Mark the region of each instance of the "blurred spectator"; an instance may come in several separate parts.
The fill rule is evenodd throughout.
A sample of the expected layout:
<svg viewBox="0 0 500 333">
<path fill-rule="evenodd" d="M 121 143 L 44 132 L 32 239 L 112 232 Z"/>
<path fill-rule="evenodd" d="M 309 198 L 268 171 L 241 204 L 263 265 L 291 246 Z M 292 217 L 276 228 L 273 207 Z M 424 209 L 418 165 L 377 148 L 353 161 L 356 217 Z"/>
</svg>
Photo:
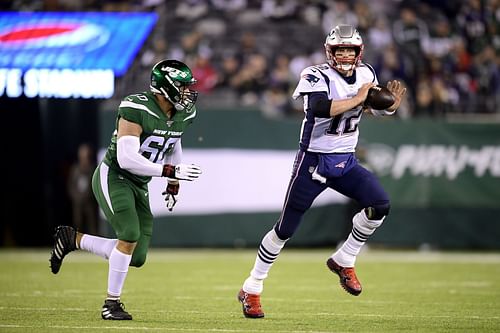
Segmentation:
<svg viewBox="0 0 500 333">
<path fill-rule="evenodd" d="M 263 55 L 256 53 L 248 56 L 248 60 L 243 65 L 239 71 L 233 78 L 231 82 L 232 85 L 236 90 L 243 105 L 256 105 L 259 100 L 261 95 L 268 86 L 268 80 L 267 73 L 268 67 L 267 60 Z"/>
<path fill-rule="evenodd" d="M 424 21 L 418 18 L 413 7 L 408 5 L 406 5 L 401 8 L 399 15 L 401 16 L 393 23 L 393 32 L 394 38 L 400 50 L 409 61 L 411 65 L 410 71 L 410 75 L 415 78 L 420 73 L 425 72 L 425 59 L 423 55 L 422 45 L 425 43 L 428 37 L 428 28 Z"/>
<path fill-rule="evenodd" d="M 358 25 L 358 20 L 357 16 L 353 13 L 349 6 L 349 2 L 346 0 L 329 0 L 327 4 L 328 8 L 326 12 L 323 14 L 322 23 L 323 29 L 325 36 L 330 32 L 332 28 L 339 24 L 348 24 L 357 27 Z"/>
<path fill-rule="evenodd" d="M 366 2 L 362 1 L 357 1 L 354 5 L 354 14 L 356 15 L 358 22 L 357 28 L 359 32 L 360 32 L 362 36 L 366 36 L 369 30 L 374 26 L 375 18 L 369 6 Z"/>
<path fill-rule="evenodd" d="M 415 86 L 416 102 L 415 113 L 419 115 L 434 115 L 434 108 L 432 87 L 429 78 L 425 76 L 421 76 L 418 81 L 416 87 Z"/>
<path fill-rule="evenodd" d="M 152 68 L 153 65 L 162 60 L 166 58 L 167 52 L 167 40 L 161 37 L 158 37 L 153 40 L 152 47 L 146 48 L 144 52 L 141 57 L 141 65 L 145 68 Z"/>
<path fill-rule="evenodd" d="M 480 52 L 488 43 L 488 39 L 486 25 L 486 17 L 480 0 L 466 0 L 461 7 L 460 12 L 457 18 L 457 23 L 461 31 L 462 35 L 466 38 L 469 52 L 474 55 Z"/>
<path fill-rule="evenodd" d="M 487 32 L 491 39 L 490 45 L 493 46 L 497 54 L 500 54 L 500 0 L 490 0 L 486 2 L 486 7 L 485 14 L 487 26 Z"/>
<path fill-rule="evenodd" d="M 217 87 L 222 88 L 232 88 L 232 80 L 236 75 L 239 69 L 240 64 L 236 56 L 232 53 L 227 53 L 222 56 L 222 60 L 221 67 L 219 71 Z"/>
<path fill-rule="evenodd" d="M 185 19 L 189 21 L 193 21 L 197 19 L 206 15 L 208 11 L 209 7 L 207 1 L 203 0 L 184 0 L 179 3 L 175 9 L 175 13 L 178 18 Z"/>
<path fill-rule="evenodd" d="M 363 58 L 369 63 L 373 63 L 378 56 L 384 53 L 386 48 L 393 44 L 392 30 L 391 29 L 387 19 L 385 16 L 380 16 L 375 20 L 374 24 L 366 35 L 367 35 L 366 42 L 370 46 L 364 54 Z"/>
<path fill-rule="evenodd" d="M 211 92 L 216 85 L 218 81 L 218 75 L 210 60 L 210 55 L 207 53 L 202 53 L 197 56 L 194 66 L 192 66 L 192 72 L 194 76 L 197 80 L 197 83 L 192 88 L 200 93 L 207 94 Z"/>
<path fill-rule="evenodd" d="M 409 80 L 408 74 L 406 70 L 405 63 L 403 57 L 394 44 L 391 44 L 386 46 L 385 50 L 377 57 L 376 61 L 373 62 L 377 72 L 378 72 L 378 80 L 380 83 L 385 85 L 389 80 L 396 79 L 406 82 Z"/>
<path fill-rule="evenodd" d="M 296 0 L 262 0 L 261 11 L 263 16 L 270 19 L 275 20 L 293 19 L 297 14 L 298 4 Z"/>
<path fill-rule="evenodd" d="M 279 118 L 289 116 L 294 113 L 290 104 L 291 102 L 290 95 L 291 97 L 291 89 L 296 80 L 290 75 L 289 66 L 289 59 L 287 55 L 281 54 L 276 59 L 271 71 L 269 87 L 264 93 L 263 98 L 262 110 L 265 115 L 272 118 Z"/>
<path fill-rule="evenodd" d="M 398 78 L 406 84 L 409 92 L 398 114 L 402 118 L 425 115 L 434 116 L 468 112 L 499 112 L 498 55 L 500 51 L 500 0 L 461 0 L 445 2 L 404 0 L 393 2 L 382 0 L 326 0 L 287 1 L 277 0 L 254 1 L 244 0 L 189 0 L 175 3 L 174 10 L 170 2 L 156 0 L 132 2 L 131 6 L 147 7 L 146 3 L 155 2 L 155 11 L 161 15 L 149 47 L 142 55 L 141 63 L 145 65 L 163 57 L 180 59 L 194 67 L 201 62 L 199 55 L 210 54 L 210 70 L 200 64 L 200 84 L 210 82 L 205 88 L 207 105 L 229 107 L 237 94 L 239 103 L 259 107 L 263 101 L 268 114 L 280 109 L 282 97 L 290 93 L 283 77 L 298 79 L 301 69 L 313 64 L 326 62 L 322 43 L 332 27 L 339 23 L 353 24 L 364 34 L 365 52 L 362 59 L 375 66 L 381 83 L 386 83 L 389 77 Z M 212 87 L 212 78 L 205 82 L 207 77 L 217 76 L 217 83 Z M 25 1 L 15 1 L 21 5 L 33 5 Z M 234 98 L 221 100 L 220 95 Z M 296 109 L 294 101 L 290 101 L 292 109 Z M 286 70 L 281 63 L 288 62 Z M 286 52 L 287 61 L 281 57 Z M 288 116 L 294 112 L 285 112 Z"/>
<path fill-rule="evenodd" d="M 482 51 L 482 52 L 475 57 L 472 69 L 473 79 L 477 84 L 476 94 L 478 103 L 475 107 L 481 112 L 490 113 L 499 112 L 498 107 L 497 100 L 500 93 L 500 74 L 499 61 L 494 49 L 492 46 L 486 46 Z"/>
<path fill-rule="evenodd" d="M 72 205 L 73 224 L 79 231 L 96 234 L 98 230 L 97 217 L 98 212 L 97 208 L 97 204 L 93 195 L 91 185 L 92 177 L 95 167 L 93 152 L 92 148 L 87 144 L 82 144 L 78 147 L 77 158 L 77 162 L 71 166 L 67 186 Z"/>
<path fill-rule="evenodd" d="M 280 83 L 276 82 L 272 82 L 269 84 L 269 88 L 264 91 L 263 95 L 261 108 L 263 113 L 266 117 L 273 118 L 282 118 L 293 112 L 290 105 L 291 100 L 290 95 L 286 89 Z"/>
<path fill-rule="evenodd" d="M 458 39 L 456 35 L 453 34 L 451 29 L 449 23 L 445 17 L 441 17 L 441 18 L 434 22 L 429 33 L 429 37 L 423 41 L 423 50 L 426 56 L 436 57 L 441 58 L 447 55 L 453 50 L 454 46 Z"/>
<path fill-rule="evenodd" d="M 295 56 L 290 60 L 289 67 L 291 74 L 292 78 L 300 78 L 300 75 L 301 71 L 309 65 L 312 65 L 313 63 L 309 57 L 309 55 L 305 53 L 300 53 Z"/>
<path fill-rule="evenodd" d="M 174 59 L 180 59 L 184 61 L 188 66 L 193 66 L 197 57 L 201 50 L 204 52 L 210 52 L 208 45 L 200 43 L 202 39 L 203 35 L 198 31 L 194 30 L 189 32 L 185 34 L 181 37 L 180 45 L 175 45 L 169 50 L 169 54 L 167 58 Z"/>
<path fill-rule="evenodd" d="M 258 48 L 255 34 L 251 31 L 244 31 L 240 38 L 238 47 L 236 51 L 236 55 L 240 64 L 246 63 L 248 61 L 248 57 L 256 53 L 260 53 Z"/>
<path fill-rule="evenodd" d="M 247 0 L 211 0 L 211 2 L 213 6 L 216 10 L 220 10 L 232 15 L 233 14 L 237 12 L 239 12 L 245 9 L 247 5 Z"/>
<path fill-rule="evenodd" d="M 323 5 L 321 1 L 308 0 L 310 1 L 305 1 L 301 2 L 301 6 L 298 10 L 298 14 L 302 21 L 303 21 L 309 25 L 314 26 L 321 26 L 321 19 L 323 10 L 322 9 Z"/>
</svg>

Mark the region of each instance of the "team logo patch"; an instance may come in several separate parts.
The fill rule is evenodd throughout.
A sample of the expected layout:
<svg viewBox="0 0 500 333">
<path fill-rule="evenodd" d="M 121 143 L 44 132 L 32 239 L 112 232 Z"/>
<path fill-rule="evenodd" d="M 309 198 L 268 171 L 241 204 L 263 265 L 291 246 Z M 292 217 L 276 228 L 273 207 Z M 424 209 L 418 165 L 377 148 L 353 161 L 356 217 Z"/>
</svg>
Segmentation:
<svg viewBox="0 0 500 333">
<path fill-rule="evenodd" d="M 305 74 L 301 76 L 311 84 L 312 88 L 320 79 L 316 76 L 312 74 Z"/>
<path fill-rule="evenodd" d="M 336 168 L 345 168 L 347 161 L 343 161 L 335 165 Z"/>
</svg>

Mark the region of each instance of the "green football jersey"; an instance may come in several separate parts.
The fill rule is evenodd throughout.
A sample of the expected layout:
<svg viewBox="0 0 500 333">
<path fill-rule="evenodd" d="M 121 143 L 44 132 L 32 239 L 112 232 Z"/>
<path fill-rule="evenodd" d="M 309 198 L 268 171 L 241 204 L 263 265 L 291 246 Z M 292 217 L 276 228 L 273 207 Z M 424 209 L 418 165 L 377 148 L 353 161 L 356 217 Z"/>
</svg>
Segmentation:
<svg viewBox="0 0 500 333">
<path fill-rule="evenodd" d="M 175 144 L 181 137 L 187 126 L 192 123 L 196 115 L 196 110 L 195 106 L 186 111 L 176 111 L 173 117 L 169 119 L 161 109 L 156 100 L 153 93 L 149 92 L 145 92 L 138 94 L 133 94 L 126 97 L 122 100 L 118 110 L 116 125 L 118 129 L 118 122 L 120 118 L 139 124 L 142 128 L 142 133 L 140 137 L 140 154 L 153 163 L 163 164 L 164 157 L 171 153 Z M 119 171 L 125 177 L 137 183 L 143 184 L 150 181 L 152 177 L 135 175 L 125 170 L 120 168 L 117 159 L 117 130 L 115 130 L 105 156 L 104 161 L 109 167 Z"/>
</svg>

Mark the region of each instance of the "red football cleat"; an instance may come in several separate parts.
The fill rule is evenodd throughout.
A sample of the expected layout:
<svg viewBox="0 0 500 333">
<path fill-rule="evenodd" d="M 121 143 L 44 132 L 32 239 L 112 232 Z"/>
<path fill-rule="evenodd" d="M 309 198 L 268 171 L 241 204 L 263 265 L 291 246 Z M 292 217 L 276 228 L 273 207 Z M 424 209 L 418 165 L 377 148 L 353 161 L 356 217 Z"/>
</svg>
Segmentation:
<svg viewBox="0 0 500 333">
<path fill-rule="evenodd" d="M 246 293 L 242 288 L 237 295 L 238 300 L 242 303 L 242 308 L 244 316 L 248 318 L 263 318 L 264 314 L 261 307 L 260 299 L 260 295 Z"/>
<path fill-rule="evenodd" d="M 355 296 L 357 296 L 361 293 L 362 289 L 361 283 L 358 280 L 353 267 L 343 267 L 339 265 L 331 258 L 329 258 L 326 263 L 330 270 L 338 275 L 340 279 L 340 283 L 343 288 L 349 293 Z"/>
</svg>

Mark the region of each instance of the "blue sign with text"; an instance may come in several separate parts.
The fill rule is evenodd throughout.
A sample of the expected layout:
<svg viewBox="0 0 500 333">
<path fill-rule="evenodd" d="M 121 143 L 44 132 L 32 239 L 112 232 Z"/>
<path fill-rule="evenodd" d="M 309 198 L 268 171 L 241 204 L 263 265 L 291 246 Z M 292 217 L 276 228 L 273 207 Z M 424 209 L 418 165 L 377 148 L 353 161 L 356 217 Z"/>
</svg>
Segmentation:
<svg viewBox="0 0 500 333">
<path fill-rule="evenodd" d="M 33 69 L 112 70 L 117 77 L 125 74 L 133 59 L 152 29 L 158 17 L 155 13 L 119 13 L 73 12 L 69 13 L 55 12 L 0 12 L 0 68 L 9 69 L 13 68 L 25 71 Z"/>
</svg>

